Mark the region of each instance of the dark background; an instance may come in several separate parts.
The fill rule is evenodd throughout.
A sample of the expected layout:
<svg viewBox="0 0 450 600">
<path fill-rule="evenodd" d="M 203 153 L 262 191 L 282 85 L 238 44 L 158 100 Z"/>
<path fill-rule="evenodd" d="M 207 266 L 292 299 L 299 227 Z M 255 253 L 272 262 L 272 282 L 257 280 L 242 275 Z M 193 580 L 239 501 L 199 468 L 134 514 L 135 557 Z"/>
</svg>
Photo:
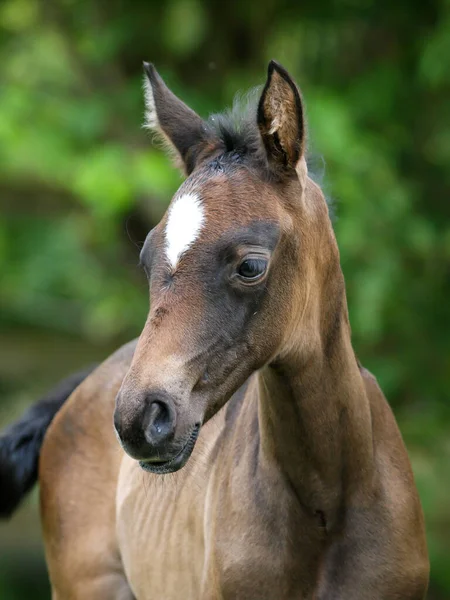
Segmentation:
<svg viewBox="0 0 450 600">
<path fill-rule="evenodd" d="M 147 284 L 137 266 L 138 249 L 149 229 L 156 223 L 181 180 L 161 151 L 153 148 L 142 125 L 142 60 L 152 60 L 175 92 L 204 116 L 230 105 L 236 92 L 264 83 L 268 61 L 275 57 L 295 76 L 304 94 L 310 127 L 309 146 L 327 194 L 333 199 L 337 216 L 335 224 L 347 286 L 355 350 L 365 366 L 375 373 L 394 409 L 410 453 L 426 517 L 432 572 L 429 599 L 450 598 L 450 202 L 449 198 L 450 162 L 450 5 L 448 0 L 302 0 L 261 0 L 254 2 L 47 0 L 11 0 L 0 2 L 0 422 L 10 421 L 58 379 L 84 365 L 104 358 L 118 345 L 139 334 L 148 307 Z M 40 540 L 36 492 L 9 524 L 0 526 L 0 600 L 49 598 Z"/>
</svg>

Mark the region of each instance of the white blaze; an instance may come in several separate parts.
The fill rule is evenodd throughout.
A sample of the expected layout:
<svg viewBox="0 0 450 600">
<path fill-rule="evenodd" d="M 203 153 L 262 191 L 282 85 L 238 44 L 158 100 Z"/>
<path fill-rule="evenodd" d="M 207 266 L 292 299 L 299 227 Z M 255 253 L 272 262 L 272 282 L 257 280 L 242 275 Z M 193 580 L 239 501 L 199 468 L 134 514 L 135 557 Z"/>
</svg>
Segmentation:
<svg viewBox="0 0 450 600">
<path fill-rule="evenodd" d="M 197 238 L 199 234 L 205 218 L 204 211 L 200 198 L 197 194 L 191 192 L 185 193 L 176 198 L 169 210 L 168 219 L 166 227 L 166 251 L 167 257 L 172 267 L 175 268 L 180 257 L 194 242 Z"/>
</svg>

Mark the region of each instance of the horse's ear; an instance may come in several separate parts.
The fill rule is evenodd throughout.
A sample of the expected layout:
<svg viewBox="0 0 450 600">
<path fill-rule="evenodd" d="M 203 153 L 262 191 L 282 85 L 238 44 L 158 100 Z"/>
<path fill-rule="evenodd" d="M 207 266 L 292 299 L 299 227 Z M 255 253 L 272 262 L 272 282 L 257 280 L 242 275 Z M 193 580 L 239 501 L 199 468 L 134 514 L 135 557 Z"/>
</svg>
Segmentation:
<svg viewBox="0 0 450 600">
<path fill-rule="evenodd" d="M 266 150 L 270 167 L 280 174 L 292 172 L 298 168 L 300 161 L 304 158 L 306 138 L 303 105 L 299 90 L 293 80 L 285 69 L 272 59 L 268 67 L 268 78 L 259 101 L 257 117 L 258 125 Z"/>
<path fill-rule="evenodd" d="M 207 128 L 202 118 L 180 100 L 166 85 L 152 64 L 144 62 L 144 83 L 146 110 L 144 127 L 162 137 L 180 158 L 185 171 L 188 175 L 194 170 L 199 156 L 208 144 Z"/>
</svg>

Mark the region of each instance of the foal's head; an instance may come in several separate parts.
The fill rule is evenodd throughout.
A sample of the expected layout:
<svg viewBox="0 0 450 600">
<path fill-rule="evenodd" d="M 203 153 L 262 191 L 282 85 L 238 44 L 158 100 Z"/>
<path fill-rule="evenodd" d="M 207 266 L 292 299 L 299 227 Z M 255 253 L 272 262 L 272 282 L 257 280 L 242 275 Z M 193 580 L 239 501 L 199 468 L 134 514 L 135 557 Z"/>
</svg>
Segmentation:
<svg viewBox="0 0 450 600">
<path fill-rule="evenodd" d="M 147 127 L 162 136 L 177 155 L 187 175 L 161 222 L 149 233 L 141 253 L 141 262 L 150 283 L 151 308 L 132 362 L 117 399 L 115 417 L 116 430 L 125 450 L 150 472 L 165 473 L 180 469 L 190 456 L 200 428 L 254 372 L 269 363 L 307 356 L 327 343 L 322 334 L 334 316 L 330 298 L 336 298 L 336 288 L 341 286 L 338 253 L 322 192 L 308 177 L 305 156 L 305 130 L 304 111 L 299 91 L 288 73 L 276 62 L 269 63 L 268 77 L 256 110 L 236 123 L 226 116 L 213 116 L 206 122 L 173 95 L 152 66 L 145 64 L 146 80 Z"/>
</svg>

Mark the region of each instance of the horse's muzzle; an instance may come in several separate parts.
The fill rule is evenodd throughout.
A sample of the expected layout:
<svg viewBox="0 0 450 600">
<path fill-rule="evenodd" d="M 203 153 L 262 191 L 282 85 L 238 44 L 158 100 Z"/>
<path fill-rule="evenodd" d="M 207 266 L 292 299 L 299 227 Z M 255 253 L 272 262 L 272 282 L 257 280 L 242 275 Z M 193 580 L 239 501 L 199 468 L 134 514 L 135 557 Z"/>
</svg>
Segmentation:
<svg viewBox="0 0 450 600">
<path fill-rule="evenodd" d="M 179 427 L 183 430 L 177 434 L 177 413 L 174 401 L 169 394 L 161 390 L 155 390 L 140 397 L 136 392 L 129 394 L 120 391 L 116 400 L 116 408 L 114 414 L 114 427 L 121 446 L 128 455 L 139 462 L 144 470 L 155 473 L 168 473 L 178 470 L 185 464 L 193 450 L 201 425 L 197 423 L 190 426 Z"/>
<path fill-rule="evenodd" d="M 124 397 L 120 391 L 116 401 L 116 408 L 114 414 L 114 426 L 120 442 L 124 450 L 133 458 L 139 460 L 157 459 L 166 455 L 172 455 L 173 451 L 172 447 L 175 435 L 176 419 L 176 413 L 173 401 L 168 395 L 162 392 L 154 392 L 147 394 L 144 398 Z"/>
<path fill-rule="evenodd" d="M 165 474 L 174 472 L 182 468 L 190 458 L 199 434 L 201 425 L 200 424 L 196 424 L 193 429 L 182 448 L 174 457 L 167 460 L 149 460 L 145 461 L 143 460 L 139 461 L 141 468 L 146 471 L 156 474 Z"/>
</svg>

